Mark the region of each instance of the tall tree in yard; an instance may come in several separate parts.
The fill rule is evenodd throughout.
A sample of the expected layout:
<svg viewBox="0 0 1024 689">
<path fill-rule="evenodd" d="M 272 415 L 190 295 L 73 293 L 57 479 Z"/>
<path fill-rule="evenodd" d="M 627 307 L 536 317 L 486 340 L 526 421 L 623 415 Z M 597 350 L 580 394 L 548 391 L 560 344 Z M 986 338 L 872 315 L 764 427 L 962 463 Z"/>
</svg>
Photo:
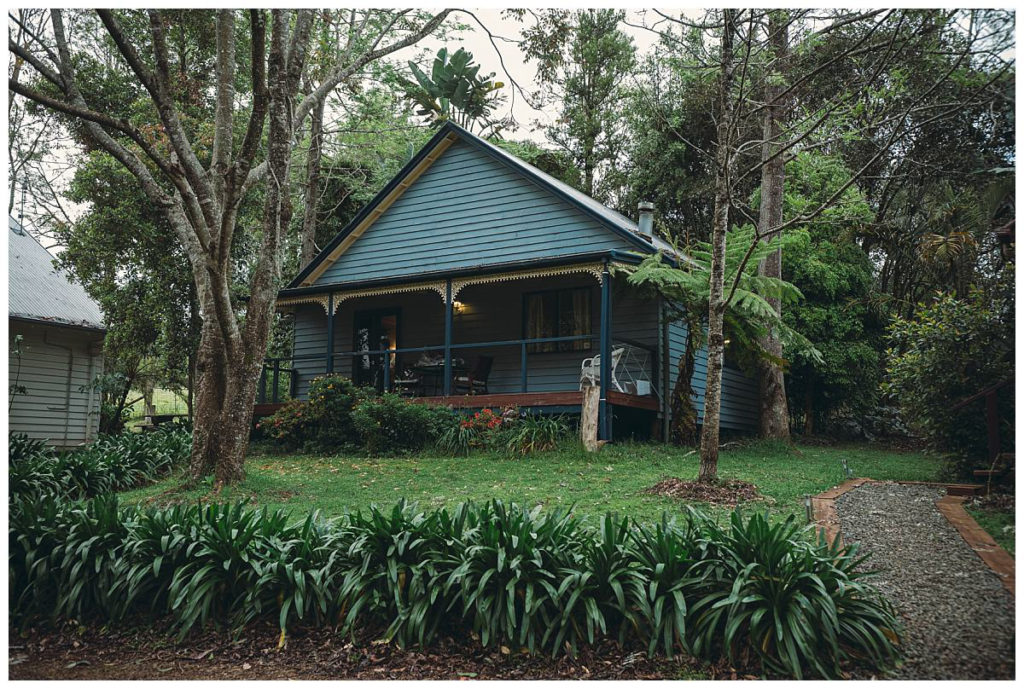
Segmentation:
<svg viewBox="0 0 1024 689">
<path fill-rule="evenodd" d="M 760 243 L 795 227 L 805 226 L 841 202 L 854 185 L 888 185 L 897 180 L 919 133 L 944 121 L 954 122 L 967 110 L 1002 97 L 995 86 L 1013 67 L 1012 60 L 998 59 L 981 71 L 971 66 L 994 45 L 1005 45 L 1006 21 L 978 21 L 954 11 L 893 11 L 836 12 L 827 20 L 804 9 L 783 13 L 749 10 L 710 12 L 702 22 L 658 13 L 670 26 L 679 25 L 683 37 L 659 30 L 663 40 L 686 50 L 680 69 L 690 72 L 677 83 L 699 81 L 713 70 L 717 75 L 714 145 L 703 148 L 715 177 L 708 307 L 708 365 L 701 447 L 701 481 L 715 480 L 717 472 L 724 316 L 736 296 L 746 262 L 763 258 Z M 820 202 L 786 218 L 781 214 L 785 162 L 803 150 L 856 150 L 858 163 Z M 789 431 L 780 368 L 787 354 L 770 331 L 757 348 L 769 363 L 767 434 L 783 438 Z M 755 217 L 759 221 L 732 280 L 723 281 L 722 260 L 736 248 L 726 246 L 728 225 Z M 744 188 L 756 174 L 763 181 L 758 211 L 742 201 Z M 904 67 L 919 55 L 927 55 L 928 79 L 908 79 Z M 760 277 L 768 281 L 778 274 L 781 262 L 767 261 Z M 673 130 L 673 135 L 693 150 L 702 150 L 686 131 Z M 703 36 L 720 35 L 722 41 L 690 40 L 695 33 Z M 841 75 L 844 89 L 835 89 L 836 76 Z"/>
<path fill-rule="evenodd" d="M 736 9 L 723 9 L 722 14 L 722 34 L 719 63 L 719 98 L 717 136 L 715 148 L 715 198 L 711 242 L 711 264 L 709 290 L 707 351 L 707 379 L 705 391 L 704 418 L 701 435 L 699 481 L 708 482 L 717 480 L 717 470 L 722 377 L 724 362 L 724 319 L 726 304 L 724 277 L 726 245 L 732 197 L 732 176 L 734 172 L 733 139 L 736 132 L 735 107 L 733 88 L 736 67 L 733 49 L 736 29 Z"/>
<path fill-rule="evenodd" d="M 211 18 L 217 57 L 210 81 L 197 91 L 182 92 L 171 61 L 170 35 L 173 25 L 164 11 L 96 11 L 103 28 L 98 28 L 91 13 L 53 10 L 47 34 L 25 32 L 20 43 L 9 33 L 10 52 L 33 68 L 35 76 L 10 74 L 9 91 L 71 118 L 87 135 L 92 146 L 104 149 L 131 173 L 149 200 L 163 213 L 189 261 L 203 319 L 197 365 L 199 376 L 190 476 L 194 481 L 212 473 L 218 485 L 243 479 L 250 423 L 280 280 L 283 239 L 292 215 L 290 172 L 297 136 L 304 121 L 338 84 L 357 75 L 367 65 L 417 41 L 434 31 L 450 13 L 446 10 L 432 15 L 408 10 L 357 10 L 331 13 L 329 20 L 348 23 L 347 42 L 317 85 L 299 98 L 314 24 L 325 16 L 308 10 L 250 10 L 240 23 L 237 10 L 219 10 Z M 238 300 L 231 256 L 233 244 L 245 237 L 258 246 L 249 274 L 242 279 L 248 299 Z M 239 224 L 239 208 L 245 195 L 259 185 L 263 192 L 262 216 L 258 226 Z M 201 98 L 211 93 L 215 115 L 212 123 L 191 120 L 186 107 L 189 98 Z M 112 74 L 130 81 L 139 97 L 128 103 L 103 91 Z M 238 64 L 249 66 L 248 75 L 235 73 Z M 100 64 L 91 57 L 104 50 Z"/>
<path fill-rule="evenodd" d="M 562 103 L 557 122 L 546 129 L 548 139 L 570 154 L 581 171 L 580 190 L 604 203 L 613 200 L 621 183 L 620 159 L 625 149 L 624 119 L 622 109 L 627 94 L 624 84 L 635 64 L 635 48 L 631 39 L 618 26 L 625 16 L 623 11 L 607 9 L 549 10 L 538 15 L 536 25 L 523 31 L 526 58 L 538 62 L 537 76 L 543 87 L 536 97 L 538 101 L 552 105 Z"/>
<path fill-rule="evenodd" d="M 788 15 L 783 9 L 769 12 L 767 27 L 768 55 L 773 66 L 765 79 L 763 139 L 761 145 L 761 179 L 758 230 L 763 242 L 779 235 L 775 229 L 783 225 L 783 195 L 785 176 L 785 157 L 782 150 L 782 126 L 786 109 L 785 80 L 788 46 Z M 777 333 L 769 329 L 759 345 L 769 356 L 760 358 L 758 367 L 760 410 L 760 435 L 766 438 L 788 440 L 790 436 L 788 407 L 782 365 L 783 347 Z M 759 263 L 759 274 L 775 278 L 782 278 L 782 249 L 780 244 L 778 249 Z M 769 302 L 781 315 L 781 301 L 772 297 Z"/>
</svg>

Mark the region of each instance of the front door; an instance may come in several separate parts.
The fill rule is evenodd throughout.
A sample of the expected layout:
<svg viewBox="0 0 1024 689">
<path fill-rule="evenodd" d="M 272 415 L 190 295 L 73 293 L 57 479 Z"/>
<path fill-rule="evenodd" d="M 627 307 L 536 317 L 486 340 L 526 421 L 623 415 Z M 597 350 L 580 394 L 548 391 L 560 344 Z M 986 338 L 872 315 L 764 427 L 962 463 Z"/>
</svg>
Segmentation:
<svg viewBox="0 0 1024 689">
<path fill-rule="evenodd" d="M 354 314 L 354 342 L 353 351 L 367 353 L 355 355 L 353 363 L 353 380 L 358 385 L 371 386 L 379 391 L 383 391 L 385 382 L 384 369 L 385 364 L 389 367 L 387 381 L 394 381 L 396 354 L 374 354 L 370 352 L 397 348 L 399 312 L 396 308 L 387 310 L 359 311 Z"/>
</svg>

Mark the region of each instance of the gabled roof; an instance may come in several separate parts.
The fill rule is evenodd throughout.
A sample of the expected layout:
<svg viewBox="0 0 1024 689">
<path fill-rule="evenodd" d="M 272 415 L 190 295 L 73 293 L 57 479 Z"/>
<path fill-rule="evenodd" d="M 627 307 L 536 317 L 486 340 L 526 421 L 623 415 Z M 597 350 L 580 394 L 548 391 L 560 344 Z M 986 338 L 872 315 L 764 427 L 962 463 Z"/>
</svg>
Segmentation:
<svg viewBox="0 0 1024 689">
<path fill-rule="evenodd" d="M 667 243 L 655 237 L 652 241 L 641 236 L 636 222 L 609 208 L 570 186 L 483 139 L 448 121 L 438 131 L 384 188 L 353 219 L 289 284 L 286 289 L 298 288 L 318 278 L 325 268 L 336 260 L 382 212 L 395 199 L 456 140 L 464 142 L 485 153 L 571 205 L 595 220 L 603 227 L 625 239 L 638 251 L 649 254 L 657 249 L 676 256 L 674 249 Z"/>
<path fill-rule="evenodd" d="M 54 268 L 52 255 L 13 218 L 9 216 L 9 317 L 76 326 L 92 329 L 104 330 L 103 315 L 97 303 L 89 297 L 82 286 L 69 280 L 65 273 Z"/>
</svg>

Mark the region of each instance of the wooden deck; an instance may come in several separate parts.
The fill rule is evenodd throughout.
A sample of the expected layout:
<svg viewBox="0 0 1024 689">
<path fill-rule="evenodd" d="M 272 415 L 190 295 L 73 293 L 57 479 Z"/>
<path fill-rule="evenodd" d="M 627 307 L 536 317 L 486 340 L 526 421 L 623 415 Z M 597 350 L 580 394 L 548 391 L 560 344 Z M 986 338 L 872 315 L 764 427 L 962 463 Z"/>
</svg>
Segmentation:
<svg viewBox="0 0 1024 689">
<path fill-rule="evenodd" d="M 583 393 L 579 391 L 559 392 L 511 393 L 451 396 L 435 396 L 411 398 L 416 403 L 430 404 L 472 409 L 489 408 L 500 408 L 508 406 L 529 407 L 564 407 L 581 406 Z M 608 402 L 614 406 L 627 407 L 656 411 L 660 408 L 656 396 L 638 396 L 632 394 L 608 391 Z M 266 416 L 274 413 L 284 403 L 255 404 L 254 412 L 255 416 Z"/>
</svg>

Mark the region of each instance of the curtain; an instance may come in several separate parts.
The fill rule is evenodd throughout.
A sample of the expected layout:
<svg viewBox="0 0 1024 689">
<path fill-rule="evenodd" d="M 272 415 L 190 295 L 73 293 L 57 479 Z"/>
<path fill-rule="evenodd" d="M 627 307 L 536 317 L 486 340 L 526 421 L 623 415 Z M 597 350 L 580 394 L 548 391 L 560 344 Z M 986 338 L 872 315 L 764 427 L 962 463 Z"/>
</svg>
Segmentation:
<svg viewBox="0 0 1024 689">
<path fill-rule="evenodd" d="M 571 336 L 591 335 L 591 324 L 590 289 L 578 289 L 572 291 L 572 308 L 573 326 Z M 585 350 L 590 348 L 591 344 L 589 340 L 580 340 L 569 343 L 572 350 Z"/>
</svg>

